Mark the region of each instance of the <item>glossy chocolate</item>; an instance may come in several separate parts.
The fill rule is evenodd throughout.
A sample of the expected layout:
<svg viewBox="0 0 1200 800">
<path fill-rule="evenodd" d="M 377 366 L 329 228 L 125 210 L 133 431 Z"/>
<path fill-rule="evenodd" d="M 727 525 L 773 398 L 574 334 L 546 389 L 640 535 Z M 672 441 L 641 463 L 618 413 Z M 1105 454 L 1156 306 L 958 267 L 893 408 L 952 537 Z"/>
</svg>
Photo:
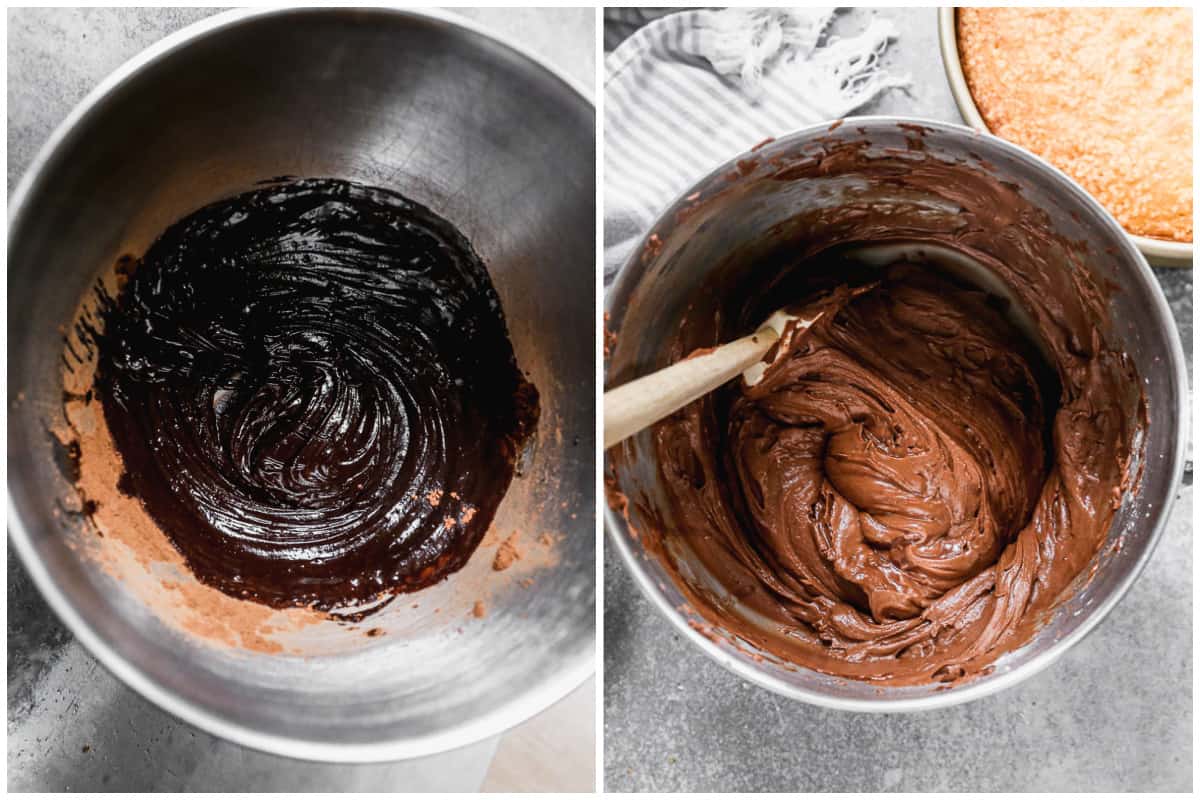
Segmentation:
<svg viewBox="0 0 1200 800">
<path fill-rule="evenodd" d="M 461 234 L 433 212 L 392 192 L 334 180 L 277 181 L 260 189 L 204 208 L 171 226 L 145 254 L 115 298 L 102 297 L 95 388 L 124 466 L 121 489 L 139 498 L 200 580 L 234 596 L 276 607 L 359 608 L 433 584 L 463 566 L 481 540 L 511 480 L 519 450 L 537 424 L 537 393 L 517 369 L 497 294 L 481 261 Z"/>
</svg>

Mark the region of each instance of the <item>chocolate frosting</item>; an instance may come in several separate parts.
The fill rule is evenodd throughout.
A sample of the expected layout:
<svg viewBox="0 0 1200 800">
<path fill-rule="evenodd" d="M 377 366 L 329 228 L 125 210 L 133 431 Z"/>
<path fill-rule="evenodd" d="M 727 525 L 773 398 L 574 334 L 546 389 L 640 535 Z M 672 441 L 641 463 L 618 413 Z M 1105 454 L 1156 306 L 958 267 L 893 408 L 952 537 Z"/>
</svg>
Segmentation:
<svg viewBox="0 0 1200 800">
<path fill-rule="evenodd" d="M 498 298 L 483 264 L 462 235 L 431 211 L 392 192 L 334 180 L 288 180 L 208 206 L 171 226 L 150 248 L 116 298 L 102 297 L 95 387 L 125 468 L 120 488 L 139 498 L 200 580 L 229 594 L 274 606 L 351 607 L 430 585 L 463 566 L 484 535 L 513 476 L 519 450 L 537 422 L 537 392 L 518 372 Z"/>
<path fill-rule="evenodd" d="M 1104 292 L 1072 265 L 1072 244 L 1054 239 L 1044 215 L 986 169 L 921 158 L 918 135 L 905 153 L 869 154 L 859 143 L 835 143 L 815 156 L 756 165 L 776 180 L 817 179 L 851 173 L 866 184 L 891 187 L 888 203 L 866 192 L 804 211 L 777 228 L 772 255 L 717 267 L 695 294 L 676 336 L 664 345 L 670 361 L 753 330 L 774 309 L 794 303 L 803 317 L 826 311 L 808 331 L 790 327 L 772 353 L 761 381 L 751 387 L 741 378 L 656 425 L 648 435 L 659 478 L 653 492 L 628 492 L 621 479 L 640 454 L 633 441 L 610 451 L 613 497 L 648 550 L 660 560 L 713 634 L 749 644 L 782 661 L 847 678 L 902 685 L 961 680 L 986 671 L 999 655 L 1026 642 L 1075 584 L 1105 539 L 1126 485 L 1135 432 L 1146 412 L 1139 382 L 1127 357 L 1105 344 Z M 908 255 L 881 265 L 860 257 L 864 247 L 903 244 Z M 1000 282 L 986 290 L 944 255 L 965 256 Z M 938 201 L 954 214 L 929 213 Z"/>
</svg>

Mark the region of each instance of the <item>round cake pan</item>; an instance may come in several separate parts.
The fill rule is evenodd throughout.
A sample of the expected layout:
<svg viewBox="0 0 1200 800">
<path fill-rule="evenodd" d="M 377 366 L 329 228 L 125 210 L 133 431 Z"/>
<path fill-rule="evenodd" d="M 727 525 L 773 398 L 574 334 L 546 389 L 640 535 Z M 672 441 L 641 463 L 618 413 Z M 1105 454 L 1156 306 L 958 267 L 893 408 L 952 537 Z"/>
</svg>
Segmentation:
<svg viewBox="0 0 1200 800">
<path fill-rule="evenodd" d="M 153 45 L 113 73 L 71 113 L 40 151 L 10 201 L 8 260 L 8 517 L 11 543 L 52 609 L 101 663 L 136 691 L 188 723 L 239 744 L 292 757 L 337 762 L 383 761 L 428 755 L 488 738 L 538 713 L 581 684 L 593 670 L 595 625 L 594 274 L 590 254 L 595 252 L 594 107 L 579 87 L 525 50 L 455 16 L 430 11 L 308 8 L 234 11 L 211 17 Z M 394 190 L 434 210 L 462 230 L 484 261 L 499 295 L 518 362 L 540 392 L 541 422 L 494 520 L 495 531 L 520 531 L 527 558 L 500 574 L 486 546 L 447 581 L 396 601 L 355 627 L 327 619 L 305 628 L 280 653 L 214 642 L 177 623 L 138 592 L 149 580 L 118 579 L 85 553 L 98 539 L 78 514 L 62 513 L 73 488 L 48 429 L 63 410 L 62 329 L 99 274 L 124 253 L 141 254 L 167 225 L 212 202 L 253 189 L 257 182 L 287 175 L 338 178 Z M 553 532 L 554 546 L 542 560 L 528 549 L 543 532 Z M 186 610 L 188 603 L 168 586 L 169 602 Z M 151 563 L 139 577 L 164 584 Z M 481 594 L 487 599 L 484 618 L 471 614 Z"/>
<path fill-rule="evenodd" d="M 943 61 L 953 97 L 960 112 L 967 124 L 973 128 L 987 132 L 988 128 L 973 99 L 962 68 L 957 39 L 956 7 L 941 7 L 938 12 L 939 42 Z M 1190 267 L 1193 262 L 1193 244 L 1152 238 L 1126 233 L 1153 266 Z"/>
<path fill-rule="evenodd" d="M 1044 669 L 1087 635 L 1117 604 L 1144 568 L 1165 528 L 1183 471 L 1187 437 L 1187 377 L 1181 340 L 1164 295 L 1148 265 L 1110 213 L 1059 170 L 1025 150 L 988 133 L 938 121 L 890 117 L 854 117 L 831 129 L 828 122 L 794 132 L 716 168 L 664 211 L 619 274 L 607 298 L 608 326 L 616 341 L 607 365 L 608 379 L 617 385 L 666 366 L 663 343 L 675 334 L 708 273 L 734 254 L 746 252 L 784 228 L 801 203 L 830 204 L 860 184 L 841 175 L 837 187 L 805 185 L 803 192 L 763 171 L 740 175 L 737 167 L 747 161 L 802 160 L 822 151 L 831 139 L 885 151 L 905 151 L 912 128 L 924 128 L 922 154 L 967 165 L 982 160 L 991 173 L 1021 186 L 1023 196 L 1047 213 L 1058 234 L 1097 253 L 1112 252 L 1112 258 L 1083 259 L 1096 284 L 1120 286 L 1110 305 L 1112 333 L 1142 376 L 1150 414 L 1139 448 L 1143 470 L 1137 487 L 1127 492 L 1104 543 L 1093 557 L 1094 575 L 1087 569 L 1030 642 L 997 658 L 988 674 L 957 685 L 892 686 L 844 679 L 766 657 L 721 632 L 711 619 L 699 617 L 669 571 L 649 549 L 637 529 L 671 519 L 661 500 L 652 428 L 622 442 L 622 469 L 606 474 L 606 483 L 628 499 L 623 514 L 606 508 L 607 535 L 642 591 L 684 638 L 736 675 L 786 697 L 840 710 L 876 712 L 915 711 L 960 704 L 1013 686 Z M 670 544 L 674 559 L 687 559 L 685 536 Z M 707 198 L 697 209 L 692 204 L 695 195 Z"/>
</svg>

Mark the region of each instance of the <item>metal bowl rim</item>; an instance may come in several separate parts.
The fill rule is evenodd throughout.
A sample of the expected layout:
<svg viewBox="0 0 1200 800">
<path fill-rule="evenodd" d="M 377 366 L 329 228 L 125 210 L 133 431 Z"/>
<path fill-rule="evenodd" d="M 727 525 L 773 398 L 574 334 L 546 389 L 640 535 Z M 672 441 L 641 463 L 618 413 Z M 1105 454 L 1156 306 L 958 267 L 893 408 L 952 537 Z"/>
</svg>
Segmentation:
<svg viewBox="0 0 1200 800">
<path fill-rule="evenodd" d="M 314 741 L 267 733 L 231 721 L 165 688 L 114 649 L 80 617 L 38 555 L 14 502 L 11 485 L 6 490 L 9 537 L 26 570 L 52 610 L 87 650 L 124 684 L 169 713 L 213 735 L 256 750 L 297 759 L 335 763 L 373 763 L 423 757 L 461 748 L 499 734 L 535 716 L 583 684 L 594 671 L 595 640 L 568 657 L 568 665 L 545 681 L 514 691 L 504 703 L 486 714 L 434 734 L 365 744 L 344 744 Z M 209 16 L 166 36 L 124 62 L 80 101 L 41 146 L 10 198 L 8 219 L 10 252 L 29 196 L 65 140 L 106 98 L 128 80 L 194 42 L 251 21 L 294 14 L 345 13 L 353 8 L 306 8 L 236 9 Z M 455 13 L 431 8 L 372 7 L 358 11 L 439 21 L 497 43 L 559 80 L 591 107 L 596 106 L 581 83 L 514 40 Z"/>
<path fill-rule="evenodd" d="M 1155 516 L 1147 546 L 1127 574 L 1100 603 L 1093 608 L 1073 632 L 1050 644 L 1047 649 L 1002 675 L 982 677 L 958 687 L 917 698 L 842 699 L 799 687 L 762 672 L 754 665 L 727 652 L 691 626 L 667 599 L 664 592 L 639 565 L 637 555 L 621 532 L 627 526 L 606 502 L 603 507 L 606 531 L 642 593 L 676 629 L 715 662 L 741 678 L 784 697 L 836 710 L 875 713 L 913 712 L 945 708 L 989 696 L 1024 681 L 1048 667 L 1101 623 L 1141 574 L 1161 539 L 1175 501 L 1175 491 L 1171 491 Z M 1110 213 L 1067 175 L 1032 152 L 983 130 L 919 117 L 872 115 L 844 118 L 844 125 L 877 126 L 913 125 L 974 138 L 982 138 L 1063 184 L 1119 233 L 1129 259 L 1136 264 L 1136 276 L 1152 288 L 1155 316 L 1167 324 L 1171 372 L 1178 401 L 1175 410 L 1178 420 L 1176 443 L 1187 441 L 1188 424 L 1186 363 L 1179 333 L 1168 304 L 1144 256 Z M 715 168 L 679 195 L 649 228 L 627 258 L 604 302 L 607 311 L 619 285 L 641 279 L 647 268 L 639 259 L 653 231 L 687 205 L 687 198 L 718 175 L 729 171 L 741 160 L 752 156 L 747 150 Z M 758 152 L 779 148 L 831 128 L 829 120 L 785 133 Z M 1177 443 L 1167 486 L 1176 487 L 1181 483 L 1187 448 Z"/>
<path fill-rule="evenodd" d="M 960 113 L 971 127 L 986 133 L 991 132 L 978 109 L 968 86 L 962 66 L 957 42 L 956 7 L 943 7 L 938 10 L 938 35 L 943 64 L 953 97 Z M 1160 262 L 1164 266 L 1188 267 L 1192 264 L 1194 253 L 1194 243 L 1180 242 L 1143 236 L 1125 232 L 1146 257 Z"/>
</svg>

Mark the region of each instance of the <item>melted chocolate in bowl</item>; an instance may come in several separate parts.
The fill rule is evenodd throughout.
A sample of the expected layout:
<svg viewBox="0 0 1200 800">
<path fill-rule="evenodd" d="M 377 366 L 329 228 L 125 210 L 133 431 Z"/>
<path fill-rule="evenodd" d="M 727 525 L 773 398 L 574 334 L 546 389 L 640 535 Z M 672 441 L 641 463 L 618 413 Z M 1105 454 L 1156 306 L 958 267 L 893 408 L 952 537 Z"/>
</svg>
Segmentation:
<svg viewBox="0 0 1200 800">
<path fill-rule="evenodd" d="M 517 368 L 496 292 L 480 259 L 457 229 L 427 209 L 389 191 L 336 180 L 283 181 L 206 207 L 169 227 L 136 265 L 115 298 L 101 292 L 98 323 L 82 332 L 97 352 L 94 388 L 124 467 L 119 488 L 140 501 L 201 581 L 228 594 L 274 607 L 377 608 L 380 601 L 436 583 L 463 566 L 481 541 L 514 474 L 518 452 L 538 420 L 537 392 Z"/>
<path fill-rule="evenodd" d="M 1098 282 L 1082 260 L 1109 257 L 1058 233 L 1046 213 L 977 156 L 960 161 L 926 155 L 923 128 L 903 125 L 902 147 L 881 147 L 841 133 L 797 150 L 770 147 L 707 183 L 642 254 L 648 274 L 673 286 L 673 296 L 648 281 L 616 290 L 625 303 L 609 374 L 611 385 L 749 332 L 779 306 L 832 306 L 809 331 L 785 333 L 760 383 L 732 382 L 609 452 L 610 497 L 639 543 L 673 581 L 695 628 L 784 665 L 879 684 L 919 686 L 967 680 L 988 674 L 998 658 L 1031 640 L 1055 611 L 1089 580 L 1135 473 L 1148 410 L 1137 370 L 1113 333 L 1108 307 L 1117 288 Z M 701 271 L 691 262 L 706 252 L 713 266 Z"/>
</svg>

